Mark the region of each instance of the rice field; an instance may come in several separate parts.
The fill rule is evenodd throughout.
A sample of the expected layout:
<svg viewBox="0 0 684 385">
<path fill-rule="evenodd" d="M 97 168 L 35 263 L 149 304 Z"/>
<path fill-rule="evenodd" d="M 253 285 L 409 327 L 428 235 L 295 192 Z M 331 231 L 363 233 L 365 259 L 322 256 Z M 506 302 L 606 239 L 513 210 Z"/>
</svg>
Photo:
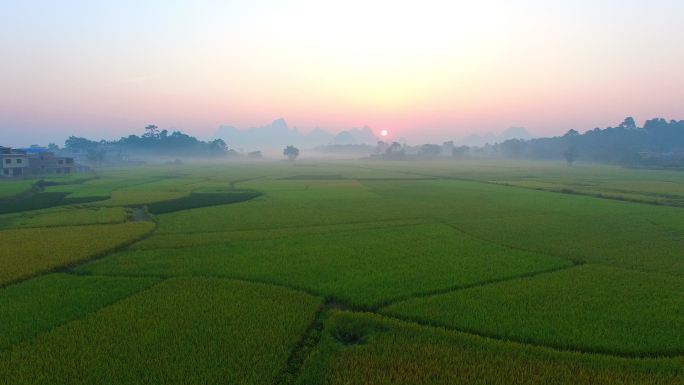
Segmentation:
<svg viewBox="0 0 684 385">
<path fill-rule="evenodd" d="M 684 384 L 684 206 L 684 173 L 672 171 L 638 170 L 583 164 L 571 167 L 555 162 L 439 161 L 299 161 L 293 162 L 197 163 L 102 169 L 94 174 L 0 183 L 0 384 L 302 384 Z"/>
<path fill-rule="evenodd" d="M 326 323 L 319 345 L 305 364 L 297 384 L 302 385 L 374 384 L 391 385 L 522 385 L 545 384 L 570 385 L 582 384 L 603 385 L 671 385 L 684 383 L 684 361 L 681 357 L 669 359 L 645 360 L 556 351 L 511 342 L 494 340 L 468 334 L 414 324 L 394 319 L 388 319 L 372 314 L 333 311 Z"/>
<path fill-rule="evenodd" d="M 124 207 L 103 207 L 81 206 L 69 206 L 50 209 L 29 211 L 29 212 L 0 215 L 0 228 L 20 228 L 43 227 L 66 226 L 97 224 L 124 223 L 130 215 L 130 210 Z"/>
<path fill-rule="evenodd" d="M 107 306 L 159 282 L 157 278 L 100 277 L 96 276 L 78 276 L 67 274 L 47 274 L 0 290 L 0 351 L 74 319 L 80 318 L 103 307 Z"/>
<path fill-rule="evenodd" d="M 588 351 L 635 356 L 674 356 L 684 353 L 684 306 L 681 302 L 684 291 L 684 279 L 666 274 L 650 274 L 595 265 L 585 265 L 570 269 L 422 298 L 417 298 L 395 304 L 382 310 L 386 314 L 499 338 L 555 347 L 564 350 Z"/>
<path fill-rule="evenodd" d="M 184 248 L 208 245 L 224 244 L 236 241 L 250 241 L 284 239 L 295 236 L 357 231 L 369 229 L 388 228 L 399 226 L 407 226 L 423 224 L 431 221 L 423 219 L 408 219 L 404 220 L 397 220 L 362 222 L 314 226 L 301 226 L 278 228 L 225 231 L 183 233 L 180 237 L 175 233 L 156 233 L 130 246 L 128 250 L 143 250 L 177 248 Z"/>
<path fill-rule="evenodd" d="M 229 192 L 194 192 L 187 196 L 166 200 L 162 200 L 154 202 L 148 205 L 148 210 L 154 214 L 162 214 L 177 211 L 186 210 L 203 207 L 224 205 L 234 203 L 246 201 L 255 198 L 261 194 L 255 191 L 231 191 Z"/>
<path fill-rule="evenodd" d="M 62 204 L 68 193 L 62 192 L 40 192 L 36 193 L 32 193 L 28 195 L 15 198 L 16 197 L 8 197 L 3 199 L 0 208 L 0 214 L 14 213 L 53 207 Z"/>
<path fill-rule="evenodd" d="M 0 231 L 0 239 L 2 243 L 0 250 L 0 286 L 44 272 L 57 268 L 67 266 L 101 255 L 116 248 L 136 240 L 152 230 L 155 226 L 148 222 L 113 224 L 85 226 L 67 226 L 25 229 L 12 229 Z"/>
<path fill-rule="evenodd" d="M 30 190 L 33 183 L 33 181 L 29 180 L 8 180 L 6 181 L 0 181 L 0 199 L 5 198 L 12 197 L 17 195 L 23 192 Z"/>
<path fill-rule="evenodd" d="M 472 285 L 484 282 L 571 266 L 571 262 L 555 257 L 509 249 L 468 237 L 443 224 L 425 224 L 289 237 L 272 240 L 249 241 L 186 248 L 125 251 L 77 268 L 80 273 L 102 274 L 182 276 L 186 275 L 221 276 L 277 283 L 282 285 L 302 288 L 356 307 L 370 308 L 416 294 Z"/>
<path fill-rule="evenodd" d="M 257 284 L 198 278 L 181 279 L 166 281 L 80 319 L 65 324 L 0 353 L 0 383 L 7 384 L 218 384 L 228 383 L 245 384 L 268 384 L 276 377 L 287 359 L 291 349 L 314 316 L 321 299 L 290 290 Z"/>
</svg>

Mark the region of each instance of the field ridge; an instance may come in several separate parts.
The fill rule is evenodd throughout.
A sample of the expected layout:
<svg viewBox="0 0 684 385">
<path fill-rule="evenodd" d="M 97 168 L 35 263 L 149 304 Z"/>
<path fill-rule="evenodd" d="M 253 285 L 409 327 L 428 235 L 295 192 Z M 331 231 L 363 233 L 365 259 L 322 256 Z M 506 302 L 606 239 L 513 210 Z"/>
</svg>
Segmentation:
<svg viewBox="0 0 684 385">
<path fill-rule="evenodd" d="M 656 360 L 666 358 L 670 359 L 675 358 L 684 358 L 684 350 L 665 354 L 640 354 L 628 352 L 623 352 L 603 350 L 596 350 L 579 348 L 575 349 L 569 348 L 564 348 L 557 346 L 529 341 L 500 335 L 493 333 L 486 333 L 475 330 L 450 326 L 438 323 L 430 322 L 417 318 L 405 316 L 397 316 L 390 314 L 375 312 L 361 312 L 350 309 L 342 309 L 353 313 L 369 313 L 389 319 L 417 325 L 422 327 L 462 333 L 467 335 L 476 336 L 494 341 L 515 343 L 521 345 L 539 348 L 557 352 L 575 353 L 627 359 L 645 361 Z"/>
<path fill-rule="evenodd" d="M 575 268 L 584 264 L 585 263 L 573 263 L 571 266 L 562 266 L 540 271 L 533 271 L 526 273 L 513 276 L 498 278 L 479 282 L 467 285 L 460 285 L 439 289 L 411 294 L 400 298 L 394 298 L 380 305 L 375 309 L 374 313 L 385 314 L 381 312 L 382 308 L 388 307 L 398 303 L 412 299 L 435 296 L 437 295 L 489 285 L 505 282 L 524 279 L 571 269 Z"/>
<path fill-rule="evenodd" d="M 321 339 L 328 313 L 331 308 L 330 301 L 325 301 L 319 307 L 316 312 L 313 320 L 302 334 L 300 339 L 291 351 L 289 356 L 284 366 L 279 373 L 273 383 L 275 385 L 294 385 L 297 379 L 300 375 L 308 358 L 319 344 Z"/>
<path fill-rule="evenodd" d="M 39 269 L 34 272 L 25 274 L 12 279 L 9 279 L 3 282 L 0 282 L 0 289 L 18 283 L 46 274 L 62 272 L 66 272 L 76 267 L 92 261 L 104 258 L 113 253 L 124 250 L 131 245 L 152 235 L 158 226 L 157 221 L 152 221 L 153 227 L 149 230 L 141 235 L 122 242 L 115 246 L 108 248 L 82 259 L 72 261 L 57 265 L 53 267 L 44 269 Z M 82 225 L 80 226 L 71 226 L 74 227 L 88 227 L 88 225 Z M 22 229 L 23 230 L 36 230 L 32 228 Z M 121 223 L 119 224 L 112 224 L 115 225 L 122 225 L 126 223 Z M 12 230 L 3 230 L 7 232 Z"/>
<path fill-rule="evenodd" d="M 684 357 L 684 351 L 666 354 L 638 354 L 626 352 L 606 351 L 576 348 L 576 349 L 564 348 L 548 344 L 541 343 L 463 328 L 446 325 L 408 316 L 395 315 L 382 312 L 382 308 L 371 309 L 342 302 L 333 296 L 328 296 L 298 286 L 277 283 L 265 280 L 228 276 L 198 275 L 179 276 L 175 275 L 158 275 L 150 274 L 140 275 L 88 273 L 86 272 L 70 271 L 66 274 L 92 276 L 138 278 L 156 278 L 162 282 L 169 279 L 184 277 L 189 278 L 215 279 L 265 285 L 298 291 L 311 296 L 324 298 L 324 302 L 316 316 L 322 318 L 316 318 L 309 326 L 297 346 L 292 352 L 287 364 L 280 375 L 277 385 L 288 385 L 293 383 L 291 377 L 294 372 L 295 362 L 304 364 L 306 355 L 313 349 L 308 339 L 320 338 L 317 322 L 324 320 L 325 313 L 333 309 L 362 314 L 367 313 L 423 327 L 462 333 L 468 335 L 482 337 L 493 341 L 508 342 L 560 352 L 584 353 L 609 357 L 643 360 L 652 360 L 662 358 L 673 358 Z M 575 268 L 582 265 L 574 265 L 547 271 L 538 272 L 524 276 L 518 276 L 493 282 L 487 282 L 453 290 L 445 290 L 444 293 L 510 281 L 518 280 Z M 392 302 L 381 307 L 386 307 L 415 297 L 411 297 L 402 300 Z M 427 297 L 434 294 L 421 295 L 420 292 L 415 298 Z"/>
</svg>

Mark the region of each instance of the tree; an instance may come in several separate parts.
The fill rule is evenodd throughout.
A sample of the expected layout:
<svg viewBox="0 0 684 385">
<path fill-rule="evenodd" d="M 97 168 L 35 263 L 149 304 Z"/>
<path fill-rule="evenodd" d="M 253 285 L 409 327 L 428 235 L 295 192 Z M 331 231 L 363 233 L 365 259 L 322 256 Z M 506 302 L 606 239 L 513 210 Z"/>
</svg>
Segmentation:
<svg viewBox="0 0 684 385">
<path fill-rule="evenodd" d="M 445 155 L 450 155 L 452 154 L 455 147 L 455 145 L 453 141 L 447 141 L 442 144 L 442 149 L 441 153 Z"/>
<path fill-rule="evenodd" d="M 563 155 L 567 162 L 570 167 L 573 164 L 576 159 L 578 154 L 577 153 L 576 149 L 574 147 L 570 147 L 564 151 Z"/>
<path fill-rule="evenodd" d="M 145 129 L 146 133 L 143 135 L 144 137 L 153 138 L 157 138 L 159 135 L 159 131 L 157 126 L 155 125 L 149 125 L 145 127 Z"/>
<path fill-rule="evenodd" d="M 47 148 L 48 148 L 49 151 L 54 152 L 59 151 L 59 146 L 57 144 L 53 143 L 49 143 Z"/>
<path fill-rule="evenodd" d="M 224 140 L 220 139 L 216 139 L 211 142 L 210 141 L 210 146 L 211 150 L 217 153 L 224 153 L 228 151 L 228 147 Z"/>
<path fill-rule="evenodd" d="M 385 152 L 389 155 L 392 154 L 396 154 L 403 153 L 403 148 L 400 143 L 396 142 L 392 142 L 392 144 L 388 147 L 387 148 Z"/>
<path fill-rule="evenodd" d="M 383 141 L 378 141 L 376 147 L 376 153 L 380 154 L 384 154 L 388 147 L 388 144 Z"/>
<path fill-rule="evenodd" d="M 499 144 L 499 148 L 502 154 L 507 157 L 515 158 L 519 158 L 524 152 L 525 147 L 526 143 L 524 139 L 509 139 Z"/>
<path fill-rule="evenodd" d="M 107 160 L 113 160 L 112 154 L 116 152 L 130 154 L 137 153 L 162 154 L 176 156 L 203 156 L 207 155 L 216 156 L 234 155 L 236 151 L 228 149 L 225 140 L 217 139 L 205 142 L 179 131 L 170 132 L 166 130 L 159 131 L 156 126 L 151 125 L 145 128 L 147 132 L 143 136 L 129 135 L 118 140 L 109 141 L 103 140 L 98 142 L 72 136 L 65 142 L 65 151 L 75 153 L 86 153 L 92 149 L 96 150 L 102 148 L 107 148 Z"/>
<path fill-rule="evenodd" d="M 91 149 L 94 149 L 98 147 L 98 142 L 92 141 L 85 138 L 80 137 L 70 136 L 65 142 L 65 149 L 70 152 L 75 153 L 86 152 Z"/>
<path fill-rule="evenodd" d="M 452 157 L 456 158 L 460 158 L 465 156 L 469 153 L 470 149 L 468 146 L 463 145 L 461 146 L 455 147 L 453 148 L 451 153 Z"/>
<path fill-rule="evenodd" d="M 624 119 L 624 120 L 619 126 L 620 128 L 627 129 L 635 129 L 637 128 L 635 120 L 631 117 L 628 117 Z"/>
<path fill-rule="evenodd" d="M 386 148 L 384 158 L 387 159 L 401 159 L 405 158 L 405 152 L 403 147 L 400 143 L 396 142 L 394 142 Z"/>
<path fill-rule="evenodd" d="M 291 145 L 289 145 L 283 150 L 283 155 L 287 157 L 289 161 L 293 161 L 298 157 L 299 153 L 299 149 Z"/>
<path fill-rule="evenodd" d="M 580 134 L 577 130 L 571 129 L 567 131 L 565 135 L 564 133 L 564 137 L 575 137 L 580 136 Z"/>
<path fill-rule="evenodd" d="M 104 161 L 106 157 L 106 150 L 104 149 L 98 149 L 92 148 L 87 151 L 87 158 L 91 163 L 95 163 L 98 164 Z"/>
<path fill-rule="evenodd" d="M 442 150 L 441 146 L 434 144 L 425 144 L 420 147 L 419 153 L 421 156 L 430 157 L 434 157 L 438 156 L 441 152 Z"/>
</svg>

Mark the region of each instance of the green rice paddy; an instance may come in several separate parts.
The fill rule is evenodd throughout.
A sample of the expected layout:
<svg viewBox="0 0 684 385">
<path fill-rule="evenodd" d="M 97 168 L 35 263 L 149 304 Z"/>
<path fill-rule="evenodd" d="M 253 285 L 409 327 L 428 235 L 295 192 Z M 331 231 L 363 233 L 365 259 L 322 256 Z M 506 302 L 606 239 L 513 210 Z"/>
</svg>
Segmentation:
<svg viewBox="0 0 684 385">
<path fill-rule="evenodd" d="M 275 378 L 299 337 L 313 317 L 321 300 L 292 290 L 248 283 L 198 278 L 168 280 L 152 288 L 56 328 L 0 353 L 0 384 L 139 384 L 219 384 L 224 383 L 267 384 Z"/>
<path fill-rule="evenodd" d="M 402 318 L 414 319 L 480 334 L 555 347 L 566 350 L 589 351 L 638 356 L 678 355 L 684 353 L 684 309 L 680 303 L 684 292 L 684 279 L 666 274 L 650 274 L 595 265 L 585 265 L 571 269 L 466 289 L 428 297 L 411 299 L 386 308 L 383 312 Z"/>
<path fill-rule="evenodd" d="M 95 276 L 78 276 L 67 274 L 47 274 L 6 288 L 0 292 L 0 307 L 3 311 L 0 315 L 0 350 L 39 334 L 61 324 L 81 317 L 144 289 L 160 281 L 153 278 L 101 277 Z"/>
<path fill-rule="evenodd" d="M 447 162 L 296 162 L 162 165 L 100 170 L 94 175 L 0 182 L 0 384 L 406 384 L 684 384 L 684 173 L 673 171 L 630 170 L 606 166 L 536 162 L 457 161 Z"/>
<path fill-rule="evenodd" d="M 603 385 L 651 385 L 682 384 L 684 359 L 680 357 L 654 360 L 646 360 L 558 351 L 501 340 L 494 340 L 460 332 L 425 326 L 371 314 L 333 311 L 326 323 L 320 342 L 304 366 L 298 385 L 336 384 L 431 385 L 522 385 L 545 384 L 570 385 L 582 384 Z"/>
<path fill-rule="evenodd" d="M 248 279 L 301 288 L 359 307 L 371 307 L 416 294 L 469 285 L 571 266 L 571 262 L 560 258 L 506 248 L 468 237 L 446 225 L 438 224 L 424 224 L 322 234 L 301 235 L 271 240 L 246 241 L 188 248 L 160 249 L 141 251 L 125 251 L 77 269 L 83 273 L 104 274 L 177 276 L 181 275 L 220 276 Z"/>
<path fill-rule="evenodd" d="M 71 265 L 98 256 L 134 241 L 152 230 L 154 226 L 147 222 L 113 224 L 84 226 L 66 226 L 23 229 L 12 229 L 0 231 L 0 237 L 3 246 L 0 250 L 0 286 L 15 281 L 57 268 Z"/>
</svg>

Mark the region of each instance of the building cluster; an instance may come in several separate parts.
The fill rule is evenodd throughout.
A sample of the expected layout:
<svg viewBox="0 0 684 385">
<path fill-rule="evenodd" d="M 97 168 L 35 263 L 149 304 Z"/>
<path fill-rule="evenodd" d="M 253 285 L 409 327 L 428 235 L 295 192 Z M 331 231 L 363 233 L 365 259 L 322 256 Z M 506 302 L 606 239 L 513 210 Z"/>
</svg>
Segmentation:
<svg viewBox="0 0 684 385">
<path fill-rule="evenodd" d="M 0 146 L 0 177 L 5 178 L 19 178 L 33 175 L 52 174 L 68 174 L 80 171 L 73 158 L 56 156 L 53 152 L 40 148 L 16 149 Z"/>
</svg>

